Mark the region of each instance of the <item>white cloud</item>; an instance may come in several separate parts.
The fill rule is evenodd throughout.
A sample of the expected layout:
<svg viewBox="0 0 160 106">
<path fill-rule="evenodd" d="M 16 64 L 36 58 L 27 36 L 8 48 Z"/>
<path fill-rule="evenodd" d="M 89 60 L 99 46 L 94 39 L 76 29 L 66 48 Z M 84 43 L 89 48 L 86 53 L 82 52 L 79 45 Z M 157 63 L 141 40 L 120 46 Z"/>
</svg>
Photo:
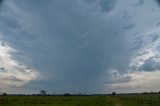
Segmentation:
<svg viewBox="0 0 160 106">
<path fill-rule="evenodd" d="M 146 89 L 146 91 L 148 90 L 152 91 L 151 90 L 155 91 L 158 90 L 159 86 L 160 88 L 160 81 L 159 83 L 160 77 L 160 71 L 156 70 L 158 71 L 150 72 L 136 72 L 129 74 L 125 74 L 125 76 L 127 76 L 131 78 L 131 80 L 127 82 L 116 83 L 110 84 L 105 84 L 104 87 L 106 90 L 114 91 L 117 90 L 120 92 L 122 92 L 126 91 L 124 92 L 135 91 L 133 92 L 139 91 L 144 92 Z"/>
<path fill-rule="evenodd" d="M 120 71 L 116 70 L 111 70 L 111 72 L 109 73 L 111 77 L 112 83 L 104 84 L 104 88 L 110 91 L 114 91 L 117 90 L 120 92 L 136 92 L 153 91 L 157 91 L 160 86 L 160 81 L 159 83 L 160 77 L 160 64 L 159 66 L 160 60 L 159 50 L 160 44 L 160 34 L 159 36 L 160 29 L 158 28 L 156 28 L 152 30 L 145 34 L 141 34 L 137 36 L 136 43 L 138 39 L 140 42 L 141 43 L 137 44 L 138 46 L 134 52 L 133 56 L 131 56 L 131 58 L 129 66 L 127 73 L 121 73 Z"/>
<path fill-rule="evenodd" d="M 9 1 L 4 1 L 2 6 L 2 10 L 0 13 L 0 21 L 1 19 L 0 28 L 0 69 L 0 83 L 1 87 L 0 88 L 15 87 L 19 87 L 24 85 L 29 82 L 38 78 L 39 74 L 36 70 L 27 67 L 29 66 L 25 64 L 24 66 L 18 59 L 19 58 L 15 58 L 15 54 L 22 51 L 17 51 L 15 48 L 16 46 L 13 47 L 12 43 L 10 43 L 10 39 L 16 43 L 18 38 L 19 40 L 25 36 L 21 33 L 28 33 L 29 35 L 29 30 L 31 30 L 31 26 L 29 29 L 27 22 L 27 21 L 29 18 L 29 14 L 25 12 L 15 5 L 12 1 L 8 0 Z M 17 37 L 15 36 L 19 34 L 21 36 Z M 8 44 L 6 43 L 7 41 L 8 43 Z"/>
<path fill-rule="evenodd" d="M 0 55 L 0 82 L 1 88 L 4 87 L 10 86 L 10 87 L 14 86 L 15 87 L 22 86 L 30 81 L 31 81 L 37 78 L 38 76 L 38 75 L 37 71 L 26 67 L 19 63 L 15 60 L 12 59 L 12 53 L 18 52 L 17 51 L 9 46 L 5 43 L 1 41 L 0 42 L 0 52 L 1 50 Z"/>
<path fill-rule="evenodd" d="M 134 55 L 131 57 L 131 61 L 129 66 L 132 68 L 132 71 L 137 71 L 138 69 L 138 71 L 142 70 L 143 66 L 146 66 L 146 63 L 150 63 L 148 61 L 152 60 L 153 61 L 154 59 L 155 63 L 159 63 L 160 61 L 159 56 L 160 58 L 158 47 L 159 49 L 160 43 L 159 44 L 160 38 L 160 33 L 159 35 L 160 30 L 159 28 L 155 28 L 157 29 L 152 30 L 148 33 L 143 35 L 143 37 L 141 34 L 139 38 L 141 39 L 135 39 L 140 41 L 140 44 L 138 44 L 139 46 L 136 51 Z"/>
</svg>

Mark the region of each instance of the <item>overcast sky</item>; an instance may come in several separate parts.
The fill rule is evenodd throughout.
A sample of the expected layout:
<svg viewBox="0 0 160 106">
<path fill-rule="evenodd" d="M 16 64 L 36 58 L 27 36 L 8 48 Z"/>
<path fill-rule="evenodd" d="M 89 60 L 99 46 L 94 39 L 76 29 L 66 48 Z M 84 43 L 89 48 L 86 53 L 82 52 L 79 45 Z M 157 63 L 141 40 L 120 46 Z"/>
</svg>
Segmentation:
<svg viewBox="0 0 160 106">
<path fill-rule="evenodd" d="M 42 89 L 43 89 L 51 93 L 76 93 L 80 92 L 85 93 L 110 93 L 114 91 L 119 92 L 133 92 L 156 91 L 160 90 L 160 9 L 160 5 L 159 0 L 0 0 L 0 88 L 1 92 L 14 93 L 37 93 Z"/>
</svg>

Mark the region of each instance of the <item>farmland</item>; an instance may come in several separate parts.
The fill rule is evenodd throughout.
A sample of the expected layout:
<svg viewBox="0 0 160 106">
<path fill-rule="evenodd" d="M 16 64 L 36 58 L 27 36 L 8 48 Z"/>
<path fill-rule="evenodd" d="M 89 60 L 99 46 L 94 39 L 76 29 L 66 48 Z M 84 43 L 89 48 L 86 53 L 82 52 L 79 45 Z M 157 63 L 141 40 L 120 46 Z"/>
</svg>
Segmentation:
<svg viewBox="0 0 160 106">
<path fill-rule="evenodd" d="M 84 95 L 78 96 L 0 96 L 0 106 L 160 106 L 160 94 L 128 94 L 122 95 L 118 94 L 120 95 L 104 95 L 86 96 L 82 96 Z"/>
</svg>

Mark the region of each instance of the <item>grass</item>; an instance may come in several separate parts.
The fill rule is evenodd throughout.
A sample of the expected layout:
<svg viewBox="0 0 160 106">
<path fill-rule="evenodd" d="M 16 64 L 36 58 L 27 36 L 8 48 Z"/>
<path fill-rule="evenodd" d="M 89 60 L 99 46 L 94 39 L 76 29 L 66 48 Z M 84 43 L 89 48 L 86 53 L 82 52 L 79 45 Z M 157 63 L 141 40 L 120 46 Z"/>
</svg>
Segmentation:
<svg viewBox="0 0 160 106">
<path fill-rule="evenodd" d="M 124 95 L 106 96 L 69 96 L 0 96 L 0 106 L 160 106 L 160 95 L 158 94 L 138 94 L 136 95 Z"/>
</svg>

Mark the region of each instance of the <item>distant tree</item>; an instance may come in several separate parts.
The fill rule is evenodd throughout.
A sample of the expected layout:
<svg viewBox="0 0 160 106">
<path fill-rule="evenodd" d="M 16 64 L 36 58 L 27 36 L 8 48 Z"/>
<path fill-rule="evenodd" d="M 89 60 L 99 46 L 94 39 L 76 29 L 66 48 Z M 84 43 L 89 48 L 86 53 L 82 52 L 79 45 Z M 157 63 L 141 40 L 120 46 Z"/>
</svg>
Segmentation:
<svg viewBox="0 0 160 106">
<path fill-rule="evenodd" d="M 116 95 L 116 92 L 112 92 L 112 95 Z"/>
<path fill-rule="evenodd" d="M 7 96 L 9 94 L 6 93 L 2 93 L 3 96 Z"/>
<path fill-rule="evenodd" d="M 64 96 L 70 96 L 70 94 L 69 93 L 65 93 Z"/>
<path fill-rule="evenodd" d="M 41 90 L 40 93 L 42 95 L 46 95 L 46 91 L 45 90 Z"/>
</svg>

